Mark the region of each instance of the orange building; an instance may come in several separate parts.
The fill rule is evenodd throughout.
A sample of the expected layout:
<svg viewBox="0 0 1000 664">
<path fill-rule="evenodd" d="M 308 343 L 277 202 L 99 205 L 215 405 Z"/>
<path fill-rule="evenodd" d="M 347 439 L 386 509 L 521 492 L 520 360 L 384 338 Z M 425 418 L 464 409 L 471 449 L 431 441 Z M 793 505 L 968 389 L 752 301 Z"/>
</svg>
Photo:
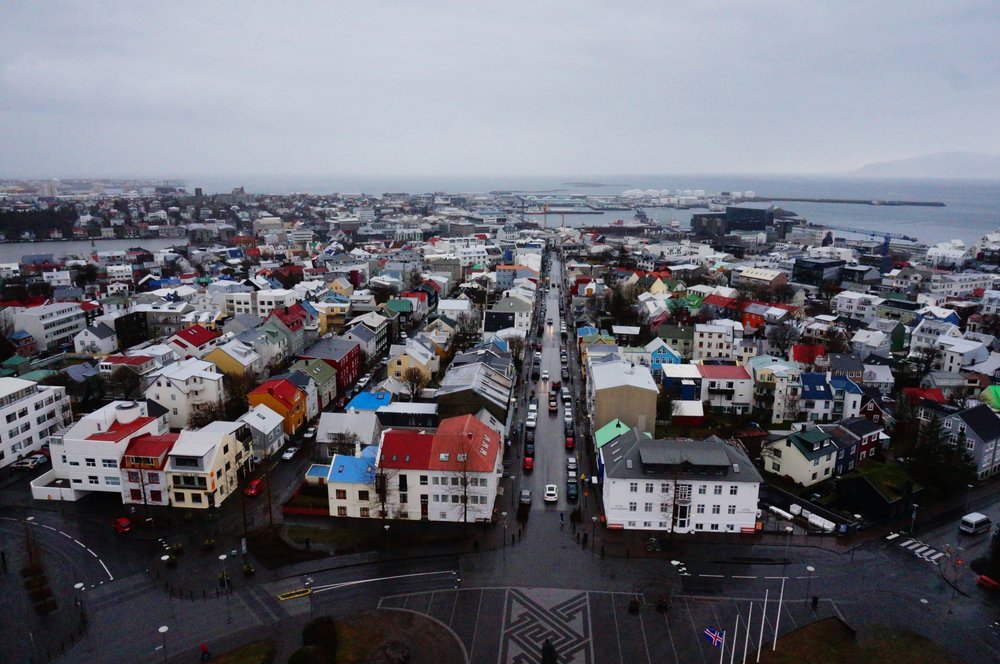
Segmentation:
<svg viewBox="0 0 1000 664">
<path fill-rule="evenodd" d="M 292 383 L 285 379 L 276 379 L 263 382 L 255 389 L 248 394 L 248 400 L 251 407 L 263 404 L 279 414 L 284 420 L 283 429 L 285 434 L 291 436 L 302 426 L 306 418 L 306 395 Z"/>
</svg>

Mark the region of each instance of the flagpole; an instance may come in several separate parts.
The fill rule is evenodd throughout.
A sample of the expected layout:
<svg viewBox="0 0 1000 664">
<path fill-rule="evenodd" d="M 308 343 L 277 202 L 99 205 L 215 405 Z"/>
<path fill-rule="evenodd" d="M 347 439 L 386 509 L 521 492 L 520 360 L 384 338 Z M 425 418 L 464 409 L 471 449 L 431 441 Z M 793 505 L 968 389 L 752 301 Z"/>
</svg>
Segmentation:
<svg viewBox="0 0 1000 664">
<path fill-rule="evenodd" d="M 734 664 L 735 658 L 736 645 L 738 644 L 738 630 L 740 622 L 740 616 L 739 611 L 737 606 L 737 612 L 736 625 L 734 631 L 734 636 L 732 648 L 731 653 L 730 664 Z"/>
<path fill-rule="evenodd" d="M 757 652 L 756 663 L 760 661 L 761 650 L 763 641 L 764 625 L 765 627 L 766 608 L 768 597 L 769 589 L 766 589 L 765 596 L 761 618 L 761 626 Z"/>
<path fill-rule="evenodd" d="M 751 602 L 747 620 L 746 623 L 746 635 L 745 640 L 742 660 L 742 664 L 746 664 L 746 658 L 748 649 L 750 634 L 750 626 L 752 621 L 753 603 Z"/>
<path fill-rule="evenodd" d="M 720 657 L 719 664 L 724 664 L 723 660 L 725 649 L 725 644 L 726 632 L 722 632 L 722 643 L 720 651 Z"/>
<path fill-rule="evenodd" d="M 784 576 L 782 579 L 781 589 L 779 597 L 778 610 L 774 633 L 774 639 L 772 647 L 772 652 L 776 650 L 776 645 L 778 637 L 783 597 L 783 593 L 785 582 Z"/>
</svg>

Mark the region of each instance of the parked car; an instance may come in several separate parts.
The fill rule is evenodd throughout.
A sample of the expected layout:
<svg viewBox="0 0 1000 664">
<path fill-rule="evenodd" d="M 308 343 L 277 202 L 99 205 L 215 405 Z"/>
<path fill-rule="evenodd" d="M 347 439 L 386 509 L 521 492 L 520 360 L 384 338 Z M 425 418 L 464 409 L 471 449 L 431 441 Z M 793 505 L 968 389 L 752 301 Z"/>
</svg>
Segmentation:
<svg viewBox="0 0 1000 664">
<path fill-rule="evenodd" d="M 534 457 L 535 455 L 535 447 L 534 443 L 527 443 L 525 447 L 525 456 Z"/>
<path fill-rule="evenodd" d="M 525 489 L 520 492 L 519 502 L 521 505 L 530 506 L 532 502 L 532 495 L 531 490 Z"/>
<path fill-rule="evenodd" d="M 569 372 L 568 367 L 564 366 L 561 372 L 561 376 L 563 380 L 569 380 L 570 376 Z"/>
<path fill-rule="evenodd" d="M 553 392 L 557 391 L 561 389 L 562 384 L 561 380 L 553 380 L 551 384 L 551 389 L 552 387 Z"/>
<path fill-rule="evenodd" d="M 575 450 L 575 441 L 573 436 L 565 436 L 565 450 Z"/>
<path fill-rule="evenodd" d="M 525 426 L 529 429 L 534 429 L 537 424 L 537 413 L 530 413 L 527 417 L 525 422 Z"/>
<path fill-rule="evenodd" d="M 286 461 L 293 459 L 299 450 L 299 447 L 293 446 L 286 449 L 281 455 L 281 459 Z"/>
<path fill-rule="evenodd" d="M 577 470 L 578 464 L 577 460 L 575 456 L 568 456 L 567 459 L 567 470 Z"/>
<path fill-rule="evenodd" d="M 543 498 L 545 502 L 558 502 L 558 489 L 557 485 L 553 484 L 547 484 L 544 488 L 544 493 Z"/>
<path fill-rule="evenodd" d="M 244 494 L 250 497 L 254 497 L 260 494 L 264 487 L 264 483 L 262 479 L 252 479 L 248 484 L 244 490 Z"/>
<path fill-rule="evenodd" d="M 567 469 L 567 483 L 577 483 L 578 479 L 577 470 L 575 469 Z"/>
<path fill-rule="evenodd" d="M 558 410 L 558 402 L 553 396 L 549 401 L 549 410 L 550 414 L 557 414 Z"/>
<path fill-rule="evenodd" d="M 528 407 L 528 414 L 529 416 L 533 414 L 537 415 L 538 409 L 538 404 L 536 399 L 532 399 Z"/>
<path fill-rule="evenodd" d="M 48 459 L 43 455 L 39 454 L 32 454 L 11 464 L 11 469 L 29 470 L 33 470 L 47 462 Z"/>
<path fill-rule="evenodd" d="M 549 371 L 545 370 L 541 372 L 541 380 L 544 382 L 549 380 Z"/>
<path fill-rule="evenodd" d="M 567 485 L 566 494 L 567 501 L 572 502 L 576 502 L 578 498 L 579 490 L 578 485 L 574 483 Z"/>
<path fill-rule="evenodd" d="M 574 431 L 573 422 L 568 420 L 564 420 L 564 436 L 574 436 Z"/>
<path fill-rule="evenodd" d="M 307 440 L 311 440 L 316 437 L 317 429 L 316 427 L 309 427 L 303 435 L 303 438 Z"/>
<path fill-rule="evenodd" d="M 535 441 L 535 429 L 527 429 L 525 436 L 525 442 L 532 445 Z"/>
<path fill-rule="evenodd" d="M 534 458 L 530 456 L 525 456 L 523 462 L 523 470 L 526 474 L 532 472 L 534 465 Z"/>
</svg>

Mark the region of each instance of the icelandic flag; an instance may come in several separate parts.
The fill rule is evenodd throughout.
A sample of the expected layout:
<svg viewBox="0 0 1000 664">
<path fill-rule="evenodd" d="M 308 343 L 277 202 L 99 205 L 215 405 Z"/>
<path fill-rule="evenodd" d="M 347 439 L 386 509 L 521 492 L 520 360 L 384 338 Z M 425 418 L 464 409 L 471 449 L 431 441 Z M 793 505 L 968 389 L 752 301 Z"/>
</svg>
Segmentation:
<svg viewBox="0 0 1000 664">
<path fill-rule="evenodd" d="M 724 633 L 712 627 L 705 628 L 704 634 L 714 647 L 721 647 L 724 641 Z"/>
</svg>

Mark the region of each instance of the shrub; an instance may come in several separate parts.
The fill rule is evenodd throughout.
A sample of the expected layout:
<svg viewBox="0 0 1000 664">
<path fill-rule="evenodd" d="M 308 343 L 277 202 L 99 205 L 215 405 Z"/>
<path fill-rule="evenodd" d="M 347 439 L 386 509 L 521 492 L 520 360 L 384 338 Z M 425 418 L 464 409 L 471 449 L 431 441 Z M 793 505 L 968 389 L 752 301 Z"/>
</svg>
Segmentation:
<svg viewBox="0 0 1000 664">
<path fill-rule="evenodd" d="M 304 646 L 293 653 L 288 660 L 288 664 L 325 664 L 334 661 L 319 654 L 314 646 Z"/>
<path fill-rule="evenodd" d="M 304 646 L 315 646 L 332 661 L 337 651 L 337 643 L 336 622 L 332 616 L 319 616 L 304 626 L 302 636 Z"/>
</svg>

